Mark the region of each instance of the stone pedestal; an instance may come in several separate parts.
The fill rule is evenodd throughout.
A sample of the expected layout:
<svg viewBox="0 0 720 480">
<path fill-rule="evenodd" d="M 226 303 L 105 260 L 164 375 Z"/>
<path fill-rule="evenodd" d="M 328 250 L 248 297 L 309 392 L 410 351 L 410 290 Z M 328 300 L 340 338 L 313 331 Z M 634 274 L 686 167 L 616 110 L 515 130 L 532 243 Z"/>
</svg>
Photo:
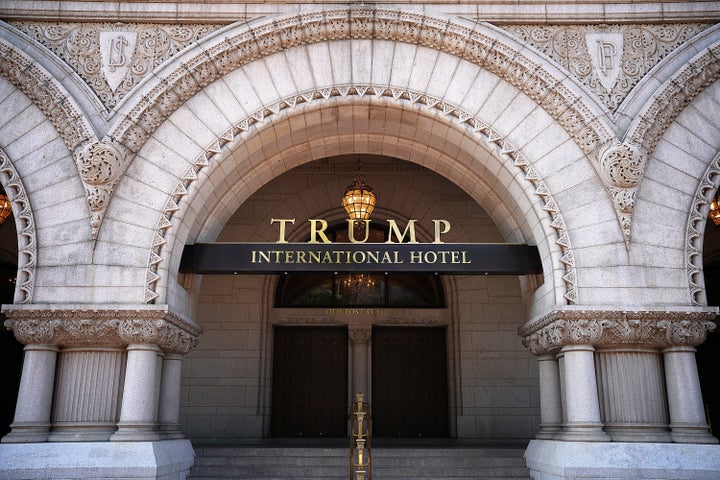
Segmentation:
<svg viewBox="0 0 720 480">
<path fill-rule="evenodd" d="M 720 476 L 720 445 L 693 445 L 669 443 L 637 443 L 615 442 L 602 443 L 590 442 L 568 442 L 548 440 L 532 440 L 525 452 L 526 464 L 534 480 L 596 479 L 613 480 L 661 479 L 666 480 L 717 480 Z"/>
<path fill-rule="evenodd" d="M 53 480 L 57 479 L 92 480 L 127 480 L 182 480 L 188 477 L 190 469 L 194 463 L 194 453 L 190 440 L 168 440 L 155 442 L 82 442 L 64 443 L 60 442 L 21 444 L 0 444 L 0 477 L 4 480 Z"/>
</svg>

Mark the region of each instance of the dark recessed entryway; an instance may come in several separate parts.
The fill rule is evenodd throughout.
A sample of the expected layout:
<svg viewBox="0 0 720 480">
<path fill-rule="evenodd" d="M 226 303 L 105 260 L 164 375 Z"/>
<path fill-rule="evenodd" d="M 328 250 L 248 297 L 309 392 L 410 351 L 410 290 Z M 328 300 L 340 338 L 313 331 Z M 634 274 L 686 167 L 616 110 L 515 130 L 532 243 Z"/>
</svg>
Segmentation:
<svg viewBox="0 0 720 480">
<path fill-rule="evenodd" d="M 373 432 L 376 437 L 421 437 L 440 438 L 448 436 L 448 411 L 446 337 L 445 327 L 374 327 L 372 334 L 372 394 Z"/>
</svg>

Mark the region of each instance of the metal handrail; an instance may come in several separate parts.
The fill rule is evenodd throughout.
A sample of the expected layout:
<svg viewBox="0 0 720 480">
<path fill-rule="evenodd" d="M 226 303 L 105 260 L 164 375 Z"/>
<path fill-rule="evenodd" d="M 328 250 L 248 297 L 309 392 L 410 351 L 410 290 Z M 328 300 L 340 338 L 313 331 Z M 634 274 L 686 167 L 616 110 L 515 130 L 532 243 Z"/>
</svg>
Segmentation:
<svg viewBox="0 0 720 480">
<path fill-rule="evenodd" d="M 350 459 L 350 480 L 371 480 L 371 439 L 370 416 L 370 404 L 364 401 L 364 393 L 356 393 L 355 400 L 352 404 L 351 413 Z"/>
</svg>

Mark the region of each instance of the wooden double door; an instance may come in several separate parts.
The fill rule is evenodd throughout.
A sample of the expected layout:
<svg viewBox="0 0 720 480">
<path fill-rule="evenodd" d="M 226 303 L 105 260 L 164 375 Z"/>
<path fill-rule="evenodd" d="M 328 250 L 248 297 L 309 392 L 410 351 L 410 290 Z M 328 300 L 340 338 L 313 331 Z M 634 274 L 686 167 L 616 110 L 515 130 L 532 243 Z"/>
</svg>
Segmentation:
<svg viewBox="0 0 720 480">
<path fill-rule="evenodd" d="M 273 437 L 346 437 L 349 410 L 348 399 L 348 333 L 346 327 L 276 327 L 274 333 L 272 415 L 271 428 Z M 445 328 L 374 327 L 372 337 L 372 409 L 374 436 L 397 437 L 444 437 L 448 435 L 447 371 Z"/>
</svg>

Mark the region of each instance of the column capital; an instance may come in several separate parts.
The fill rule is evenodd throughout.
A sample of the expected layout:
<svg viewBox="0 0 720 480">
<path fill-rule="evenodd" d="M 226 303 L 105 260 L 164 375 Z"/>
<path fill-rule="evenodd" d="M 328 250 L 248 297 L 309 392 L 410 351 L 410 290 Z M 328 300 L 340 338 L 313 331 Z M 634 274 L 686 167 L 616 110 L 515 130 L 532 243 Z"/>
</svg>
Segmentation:
<svg viewBox="0 0 720 480">
<path fill-rule="evenodd" d="M 655 309 L 630 309 L 614 310 L 598 307 L 571 306 L 557 309 L 529 321 L 518 330 L 519 335 L 523 337 L 523 343 L 535 356 L 557 351 L 567 345 L 615 346 L 630 345 L 662 349 L 674 346 L 695 346 L 704 342 L 707 334 L 715 329 L 714 319 L 718 313 L 717 307 L 666 307 Z"/>
<path fill-rule="evenodd" d="M 90 346 L 104 346 L 121 347 L 133 344 L 149 344 L 158 345 L 165 353 L 184 354 L 198 344 L 198 337 L 202 330 L 200 326 L 169 311 L 166 305 L 129 306 L 125 305 L 5 305 L 2 312 L 9 318 L 5 322 L 5 326 L 12 331 L 20 342 L 28 344 L 46 344 L 67 347 Z"/>
<path fill-rule="evenodd" d="M 348 332 L 352 345 L 365 345 L 369 342 L 371 335 L 372 331 L 370 327 L 361 327 L 357 328 L 350 328 Z"/>
</svg>

